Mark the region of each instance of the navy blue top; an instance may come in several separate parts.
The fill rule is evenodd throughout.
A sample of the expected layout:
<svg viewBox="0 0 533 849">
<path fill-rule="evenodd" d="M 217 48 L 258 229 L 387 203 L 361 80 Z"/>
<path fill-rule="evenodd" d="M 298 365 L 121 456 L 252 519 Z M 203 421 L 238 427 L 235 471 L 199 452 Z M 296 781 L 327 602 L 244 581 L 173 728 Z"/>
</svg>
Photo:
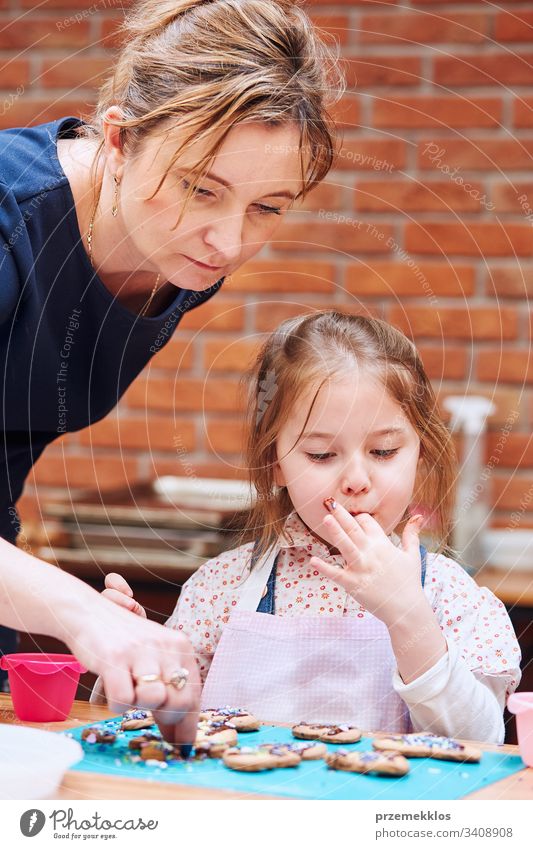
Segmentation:
<svg viewBox="0 0 533 849">
<path fill-rule="evenodd" d="M 1 384 L 0 414 L 2 437 L 0 444 L 0 535 L 12 541 L 16 538 L 16 517 L 12 507 L 21 494 L 27 473 L 48 444 L 65 432 L 78 430 L 106 416 L 148 361 L 169 340 L 184 313 L 209 299 L 222 286 L 223 278 L 202 293 L 179 288 L 171 305 L 157 317 L 141 317 L 127 309 L 109 292 L 92 267 L 80 236 L 72 190 L 57 157 L 57 139 L 76 136 L 75 128 L 83 124 L 78 118 L 68 117 L 47 124 L 0 131 L 0 348 Z"/>
</svg>

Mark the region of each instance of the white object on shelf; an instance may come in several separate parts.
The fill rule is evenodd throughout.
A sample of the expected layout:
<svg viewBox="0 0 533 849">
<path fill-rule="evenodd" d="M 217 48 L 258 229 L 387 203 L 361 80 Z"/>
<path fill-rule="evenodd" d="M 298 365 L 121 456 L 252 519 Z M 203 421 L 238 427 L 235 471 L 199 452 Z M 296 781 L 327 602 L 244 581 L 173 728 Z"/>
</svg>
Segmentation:
<svg viewBox="0 0 533 849">
<path fill-rule="evenodd" d="M 32 799 L 52 797 L 60 783 L 64 772 L 83 758 L 83 750 L 78 742 L 59 733 L 12 725 L 0 724 L 0 799 Z"/>
<path fill-rule="evenodd" d="M 198 478 L 171 476 L 163 476 L 156 479 L 153 484 L 153 489 L 157 495 L 181 506 L 200 507 L 207 509 L 232 510 L 245 510 L 252 506 L 254 500 L 250 486 L 248 482 L 213 478 Z"/>
<path fill-rule="evenodd" d="M 533 530 L 503 529 L 493 529 L 484 531 L 482 539 L 484 557 L 487 565 L 491 565 L 516 571 L 533 571 Z"/>
<path fill-rule="evenodd" d="M 489 513 L 489 508 L 486 501 L 485 481 L 483 477 L 483 463 L 484 439 L 487 417 L 495 411 L 495 407 L 490 400 L 482 396 L 450 396 L 444 399 L 443 405 L 452 415 L 450 426 L 452 430 L 463 434 L 463 443 L 461 463 L 456 496 L 455 520 L 453 534 L 453 547 L 458 551 L 462 561 L 466 567 L 480 568 L 484 559 L 482 537 L 485 531 Z"/>
</svg>

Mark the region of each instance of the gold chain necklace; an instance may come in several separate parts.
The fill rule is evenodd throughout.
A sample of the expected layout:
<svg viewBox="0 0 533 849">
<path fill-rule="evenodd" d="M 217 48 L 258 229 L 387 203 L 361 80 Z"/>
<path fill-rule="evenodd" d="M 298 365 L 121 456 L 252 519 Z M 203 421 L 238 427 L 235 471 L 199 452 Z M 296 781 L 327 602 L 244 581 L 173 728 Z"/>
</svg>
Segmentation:
<svg viewBox="0 0 533 849">
<path fill-rule="evenodd" d="M 94 263 L 92 254 L 93 230 L 96 214 L 100 200 L 103 182 L 102 180 L 88 227 L 88 231 L 86 237 L 88 249 L 88 255 L 93 269 L 96 270 Z M 158 274 L 156 281 L 147 301 L 146 302 L 139 313 L 141 317 L 145 316 L 151 305 L 160 283 L 161 274 Z"/>
</svg>

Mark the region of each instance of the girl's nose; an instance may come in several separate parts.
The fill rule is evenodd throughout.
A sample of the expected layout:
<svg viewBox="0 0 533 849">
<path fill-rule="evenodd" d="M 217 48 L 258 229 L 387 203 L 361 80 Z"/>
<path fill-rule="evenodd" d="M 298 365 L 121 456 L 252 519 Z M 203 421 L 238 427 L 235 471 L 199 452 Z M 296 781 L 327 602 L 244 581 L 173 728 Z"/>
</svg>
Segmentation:
<svg viewBox="0 0 533 849">
<path fill-rule="evenodd" d="M 344 495 L 350 495 L 368 492 L 371 484 L 369 475 L 364 464 L 355 462 L 344 470 L 344 472 L 341 483 L 341 490 Z"/>
<path fill-rule="evenodd" d="M 211 223 L 207 229 L 204 239 L 206 247 L 206 257 L 210 258 L 205 260 L 208 264 L 224 265 L 237 261 L 241 255 L 242 247 L 242 216 L 235 215 L 223 218 Z"/>
</svg>

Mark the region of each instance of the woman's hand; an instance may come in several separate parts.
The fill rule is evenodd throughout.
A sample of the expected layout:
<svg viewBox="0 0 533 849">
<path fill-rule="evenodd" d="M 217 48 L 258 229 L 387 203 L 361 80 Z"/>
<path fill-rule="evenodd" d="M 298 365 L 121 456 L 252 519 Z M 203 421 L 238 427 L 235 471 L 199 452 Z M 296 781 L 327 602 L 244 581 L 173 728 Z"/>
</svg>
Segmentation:
<svg viewBox="0 0 533 849">
<path fill-rule="evenodd" d="M 133 591 L 125 579 L 117 573 L 109 573 L 105 578 L 105 587 L 107 588 L 102 591 L 102 595 L 112 602 L 129 610 L 135 614 L 145 618 L 147 618 L 146 610 L 133 598 Z"/>
<path fill-rule="evenodd" d="M 95 593 L 85 600 L 82 613 L 73 614 L 61 637 L 81 663 L 100 675 L 110 710 L 120 713 L 133 706 L 151 709 L 166 741 L 183 745 L 187 754 L 194 742 L 196 735 L 201 686 L 194 650 L 188 639 L 180 633 L 132 613 L 125 604 L 110 600 L 106 595 L 111 589 L 100 595 Z M 179 690 L 168 682 L 174 672 L 184 669 L 188 672 L 187 684 Z M 143 682 L 139 677 L 156 675 L 158 680 Z"/>
<path fill-rule="evenodd" d="M 422 522 L 422 516 L 415 516 L 408 521 L 402 535 L 402 548 L 395 547 L 376 520 L 370 514 L 360 514 L 354 518 L 342 505 L 338 504 L 323 521 L 329 530 L 331 539 L 344 558 L 345 566 L 342 570 L 325 562 L 316 556 L 311 559 L 311 564 L 353 596 L 365 609 L 380 619 L 389 627 L 410 610 L 416 607 L 424 597 L 421 581 L 421 566 L 418 536 Z"/>
</svg>

